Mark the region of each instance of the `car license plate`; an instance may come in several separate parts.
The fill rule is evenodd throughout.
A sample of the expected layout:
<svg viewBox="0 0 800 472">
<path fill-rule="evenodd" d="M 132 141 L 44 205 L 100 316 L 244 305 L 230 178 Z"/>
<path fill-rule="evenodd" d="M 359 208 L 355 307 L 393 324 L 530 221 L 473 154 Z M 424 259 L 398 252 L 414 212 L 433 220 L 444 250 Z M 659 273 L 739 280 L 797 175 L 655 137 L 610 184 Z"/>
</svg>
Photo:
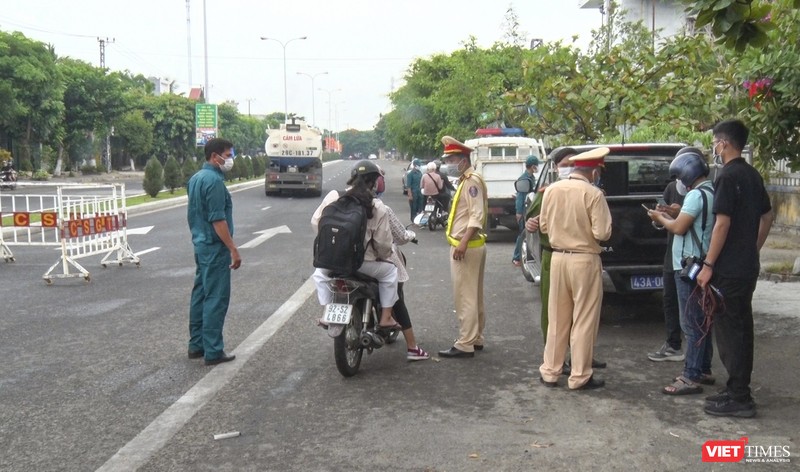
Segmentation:
<svg viewBox="0 0 800 472">
<path fill-rule="evenodd" d="M 352 305 L 332 303 L 326 305 L 322 321 L 333 324 L 348 324 L 350 320 L 352 312 Z"/>
<path fill-rule="evenodd" d="M 632 275 L 631 278 L 631 288 L 634 290 L 640 290 L 659 289 L 663 288 L 663 276 L 659 275 L 650 275 L 646 276 L 638 275 Z"/>
<path fill-rule="evenodd" d="M 426 212 L 432 212 L 434 209 L 434 205 L 432 204 L 426 204 L 425 209 Z"/>
</svg>

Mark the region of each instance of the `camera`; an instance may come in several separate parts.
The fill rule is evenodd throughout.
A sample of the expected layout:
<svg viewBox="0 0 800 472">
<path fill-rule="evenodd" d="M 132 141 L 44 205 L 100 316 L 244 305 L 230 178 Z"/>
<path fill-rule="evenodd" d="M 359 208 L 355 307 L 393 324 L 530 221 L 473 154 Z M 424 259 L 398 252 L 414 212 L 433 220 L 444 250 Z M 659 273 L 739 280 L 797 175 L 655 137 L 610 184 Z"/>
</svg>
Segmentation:
<svg viewBox="0 0 800 472">
<path fill-rule="evenodd" d="M 679 274 L 682 281 L 689 282 L 694 282 L 696 279 L 702 268 L 704 258 L 695 256 L 688 256 L 681 259 L 681 264 L 682 268 Z"/>
</svg>

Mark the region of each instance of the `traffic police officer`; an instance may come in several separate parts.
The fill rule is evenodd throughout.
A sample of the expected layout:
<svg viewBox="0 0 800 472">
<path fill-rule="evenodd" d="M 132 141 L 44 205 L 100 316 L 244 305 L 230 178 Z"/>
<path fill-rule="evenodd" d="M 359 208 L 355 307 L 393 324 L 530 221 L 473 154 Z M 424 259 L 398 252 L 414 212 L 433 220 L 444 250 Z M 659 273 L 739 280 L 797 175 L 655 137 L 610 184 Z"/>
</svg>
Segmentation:
<svg viewBox="0 0 800 472">
<path fill-rule="evenodd" d="M 240 268 L 241 258 L 233 240 L 232 200 L 223 180 L 223 174 L 233 168 L 232 143 L 223 139 L 211 138 L 204 147 L 206 161 L 202 168 L 188 181 L 188 223 L 191 231 L 196 266 L 196 270 L 190 305 L 188 358 L 205 357 L 205 365 L 213 365 L 233 360 L 236 356 L 225 354 L 222 332 L 230 297 L 230 270 Z"/>
<path fill-rule="evenodd" d="M 446 232 L 447 241 L 451 245 L 450 252 L 451 260 L 450 264 L 454 295 L 455 306 L 460 327 L 459 336 L 452 348 L 438 352 L 440 357 L 474 357 L 474 350 L 483 350 L 484 340 L 483 333 L 485 322 L 485 315 L 483 293 L 484 272 L 486 257 L 485 244 L 486 236 L 483 232 L 486 222 L 488 204 L 486 186 L 480 175 L 475 172 L 470 163 L 470 154 L 473 150 L 450 136 L 443 136 L 445 163 L 457 166 L 460 179 L 451 205 Z"/>
<path fill-rule="evenodd" d="M 610 149 L 602 147 L 573 156 L 570 160 L 575 166 L 568 179 L 556 182 L 547 187 L 544 193 L 539 223 L 541 231 L 548 235 L 552 251 L 548 313 L 549 320 L 543 363 L 540 368 L 541 382 L 549 387 L 555 387 L 563 365 L 567 348 L 571 350 L 572 368 L 568 383 L 571 390 L 601 388 L 605 383 L 593 377 L 592 362 L 593 348 L 598 329 L 603 292 L 599 242 L 611 237 L 611 214 L 603 192 L 593 184 L 599 180 L 601 167 Z"/>
</svg>

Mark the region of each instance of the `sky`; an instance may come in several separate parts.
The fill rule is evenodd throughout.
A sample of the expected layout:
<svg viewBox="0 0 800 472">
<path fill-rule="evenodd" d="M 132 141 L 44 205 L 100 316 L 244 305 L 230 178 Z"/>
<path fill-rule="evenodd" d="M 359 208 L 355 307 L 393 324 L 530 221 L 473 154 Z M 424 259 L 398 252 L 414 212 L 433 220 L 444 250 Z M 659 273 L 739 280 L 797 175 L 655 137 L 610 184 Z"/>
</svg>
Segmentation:
<svg viewBox="0 0 800 472">
<path fill-rule="evenodd" d="M 600 27 L 603 18 L 597 9 L 581 9 L 579 0 L 266 0 L 205 0 L 206 8 L 208 59 L 208 98 L 211 103 L 235 100 L 241 113 L 264 114 L 284 111 L 286 100 L 289 112 L 308 117 L 308 121 L 326 129 L 372 129 L 381 115 L 392 110 L 388 94 L 402 85 L 405 72 L 415 59 L 450 53 L 460 48 L 471 35 L 483 48 L 503 39 L 506 12 L 511 5 L 527 38 L 571 41 L 572 35 L 579 35 L 578 46 L 588 45 L 592 30 Z M 100 65 L 98 38 L 108 38 L 105 54 L 107 68 L 174 80 L 180 93 L 205 84 L 203 0 L 190 0 L 190 28 L 187 24 L 187 0 L 0 0 L 0 31 L 20 31 L 27 37 L 53 45 L 57 54 Z M 287 75 L 284 95 L 284 69 Z M 261 36 L 278 40 L 260 40 Z"/>
</svg>

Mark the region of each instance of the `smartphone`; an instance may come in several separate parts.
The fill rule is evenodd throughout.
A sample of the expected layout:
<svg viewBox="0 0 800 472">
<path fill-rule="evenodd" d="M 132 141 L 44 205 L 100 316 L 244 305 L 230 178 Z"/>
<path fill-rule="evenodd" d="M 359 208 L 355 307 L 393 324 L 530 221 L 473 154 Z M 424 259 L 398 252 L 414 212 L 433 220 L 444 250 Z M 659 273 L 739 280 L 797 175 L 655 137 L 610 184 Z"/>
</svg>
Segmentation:
<svg viewBox="0 0 800 472">
<path fill-rule="evenodd" d="M 648 207 L 645 204 L 641 204 L 642 208 L 646 210 L 647 211 L 649 211 L 654 210 Z"/>
</svg>

